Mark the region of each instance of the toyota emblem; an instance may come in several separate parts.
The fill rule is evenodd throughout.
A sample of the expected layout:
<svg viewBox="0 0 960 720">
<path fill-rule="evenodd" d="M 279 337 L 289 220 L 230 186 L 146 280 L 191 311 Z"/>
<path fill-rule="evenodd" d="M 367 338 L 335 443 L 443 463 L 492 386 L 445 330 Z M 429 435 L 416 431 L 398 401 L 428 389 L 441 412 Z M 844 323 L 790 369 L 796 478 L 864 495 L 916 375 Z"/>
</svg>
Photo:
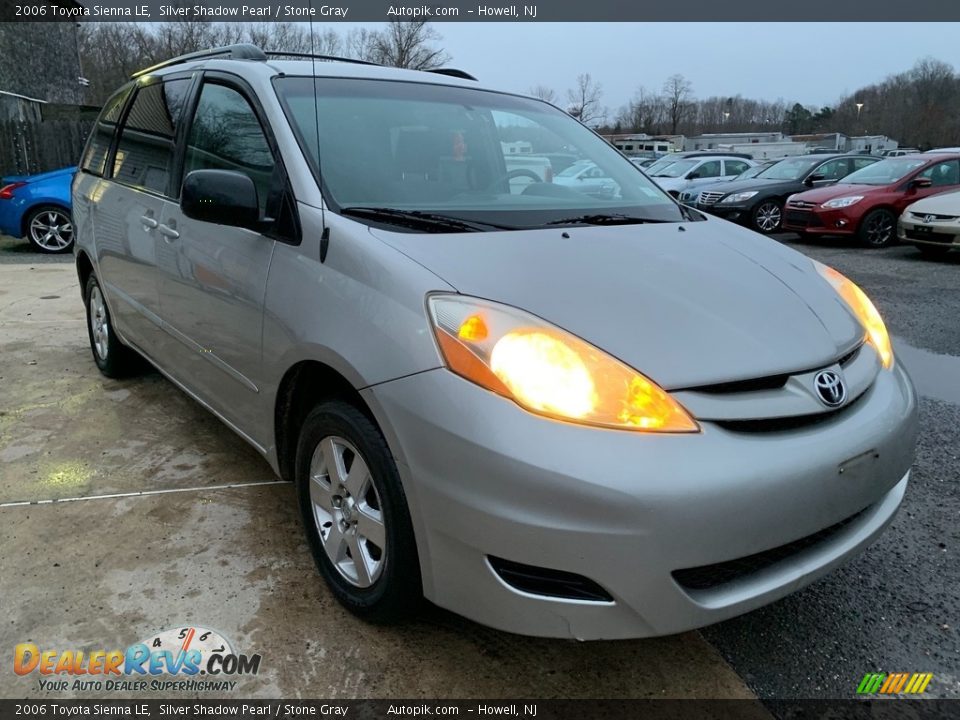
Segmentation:
<svg viewBox="0 0 960 720">
<path fill-rule="evenodd" d="M 825 370 L 818 373 L 814 379 L 814 387 L 819 398 L 827 407 L 837 407 L 843 404 L 846 399 L 847 393 L 846 388 L 841 377 L 837 372 L 830 370 Z"/>
</svg>

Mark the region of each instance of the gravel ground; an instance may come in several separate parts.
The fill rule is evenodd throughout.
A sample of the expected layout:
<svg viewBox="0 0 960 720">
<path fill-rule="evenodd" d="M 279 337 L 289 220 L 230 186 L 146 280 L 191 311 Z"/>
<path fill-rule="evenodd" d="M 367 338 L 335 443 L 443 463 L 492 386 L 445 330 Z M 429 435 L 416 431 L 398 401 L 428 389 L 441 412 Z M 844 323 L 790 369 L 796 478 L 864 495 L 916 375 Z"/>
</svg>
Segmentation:
<svg viewBox="0 0 960 720">
<path fill-rule="evenodd" d="M 0 234 L 0 264 L 26 264 L 33 265 L 43 263 L 73 263 L 73 253 L 53 254 L 46 254 L 35 251 L 27 239 L 16 239 L 9 236 Z"/>
</svg>

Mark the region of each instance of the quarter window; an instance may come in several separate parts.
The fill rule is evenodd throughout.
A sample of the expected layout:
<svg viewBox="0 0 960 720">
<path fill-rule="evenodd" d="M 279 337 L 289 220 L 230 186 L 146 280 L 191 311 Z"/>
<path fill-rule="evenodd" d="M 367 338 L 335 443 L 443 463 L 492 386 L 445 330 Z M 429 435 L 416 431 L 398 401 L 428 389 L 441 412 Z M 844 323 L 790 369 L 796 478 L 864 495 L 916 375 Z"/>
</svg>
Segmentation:
<svg viewBox="0 0 960 720">
<path fill-rule="evenodd" d="M 122 129 L 114 163 L 113 176 L 117 181 L 136 187 L 161 193 L 167 193 L 172 164 L 177 124 L 186 101 L 190 80 L 185 78 L 151 85 L 138 90 Z"/>
<path fill-rule="evenodd" d="M 261 214 L 265 210 L 273 183 L 275 161 L 262 127 L 252 107 L 241 93 L 229 87 L 215 84 L 205 84 L 202 90 L 187 141 L 184 175 L 194 170 L 207 169 L 229 170 L 242 172 L 252 179 L 257 188 Z"/>
</svg>

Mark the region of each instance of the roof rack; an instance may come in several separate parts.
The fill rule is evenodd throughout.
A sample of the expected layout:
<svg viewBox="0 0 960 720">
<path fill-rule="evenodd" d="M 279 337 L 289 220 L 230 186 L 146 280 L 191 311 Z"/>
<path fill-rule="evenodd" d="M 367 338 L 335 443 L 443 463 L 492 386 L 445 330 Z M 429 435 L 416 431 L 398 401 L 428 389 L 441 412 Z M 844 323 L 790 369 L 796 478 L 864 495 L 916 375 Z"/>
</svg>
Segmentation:
<svg viewBox="0 0 960 720">
<path fill-rule="evenodd" d="M 167 67 L 205 58 L 228 57 L 229 59 L 263 61 L 267 60 L 267 55 L 261 49 L 254 45 L 245 43 L 240 43 L 181 55 L 133 73 L 131 79 L 136 78 Z"/>
<path fill-rule="evenodd" d="M 380 66 L 380 63 L 353 58 L 349 58 L 331 55 L 280 51 L 268 51 L 263 54 L 268 58 L 273 57 L 286 57 L 304 59 L 314 59 L 332 62 L 340 62 L 376 66 Z"/>
<path fill-rule="evenodd" d="M 428 71 L 434 73 L 467 80 L 477 81 L 477 78 L 467 72 L 454 68 L 436 68 Z"/>
</svg>

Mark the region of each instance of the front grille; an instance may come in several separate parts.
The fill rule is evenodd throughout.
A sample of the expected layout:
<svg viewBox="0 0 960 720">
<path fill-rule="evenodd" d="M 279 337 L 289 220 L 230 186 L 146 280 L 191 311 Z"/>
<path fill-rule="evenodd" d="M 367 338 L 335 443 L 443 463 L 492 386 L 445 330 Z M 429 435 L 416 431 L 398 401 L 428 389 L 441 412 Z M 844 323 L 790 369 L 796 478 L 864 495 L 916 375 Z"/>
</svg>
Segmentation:
<svg viewBox="0 0 960 720">
<path fill-rule="evenodd" d="M 905 234 L 906 238 L 921 241 L 934 243 L 951 244 L 955 241 L 955 236 L 944 233 L 924 232 L 911 229 L 905 229 Z"/>
<path fill-rule="evenodd" d="M 927 213 L 923 213 L 911 212 L 910 214 L 914 219 L 923 220 L 928 219 L 935 221 L 948 221 L 957 220 L 959 217 L 952 215 L 946 215 Z"/>
<path fill-rule="evenodd" d="M 793 210 L 788 208 L 784 213 L 783 226 L 806 227 L 813 225 L 815 217 L 810 211 L 801 211 Z"/>
<path fill-rule="evenodd" d="M 788 207 L 799 209 L 812 209 L 815 205 L 815 203 L 807 201 L 797 200 L 795 201 L 791 201 L 788 205 Z"/>
<path fill-rule="evenodd" d="M 842 407 L 836 409 L 814 414 L 783 417 L 736 420 L 717 420 L 711 421 L 717 426 L 732 432 L 756 434 L 763 433 L 786 432 L 813 427 L 822 423 L 840 418 L 856 406 L 866 393 L 862 393 Z"/>
<path fill-rule="evenodd" d="M 719 201 L 726 193 L 721 191 L 705 191 L 700 193 L 697 203 L 701 205 L 712 205 Z"/>
<path fill-rule="evenodd" d="M 775 548 L 725 562 L 673 571 L 672 576 L 682 587 L 692 590 L 709 590 L 746 577 L 773 566 L 804 551 L 828 541 L 866 512 L 867 508 L 829 527 L 800 539 Z"/>
<path fill-rule="evenodd" d="M 550 597 L 601 602 L 613 602 L 612 596 L 597 583 L 583 576 L 563 571 L 522 564 L 493 556 L 487 556 L 491 567 L 504 582 L 515 589 L 532 594 Z"/>
</svg>

